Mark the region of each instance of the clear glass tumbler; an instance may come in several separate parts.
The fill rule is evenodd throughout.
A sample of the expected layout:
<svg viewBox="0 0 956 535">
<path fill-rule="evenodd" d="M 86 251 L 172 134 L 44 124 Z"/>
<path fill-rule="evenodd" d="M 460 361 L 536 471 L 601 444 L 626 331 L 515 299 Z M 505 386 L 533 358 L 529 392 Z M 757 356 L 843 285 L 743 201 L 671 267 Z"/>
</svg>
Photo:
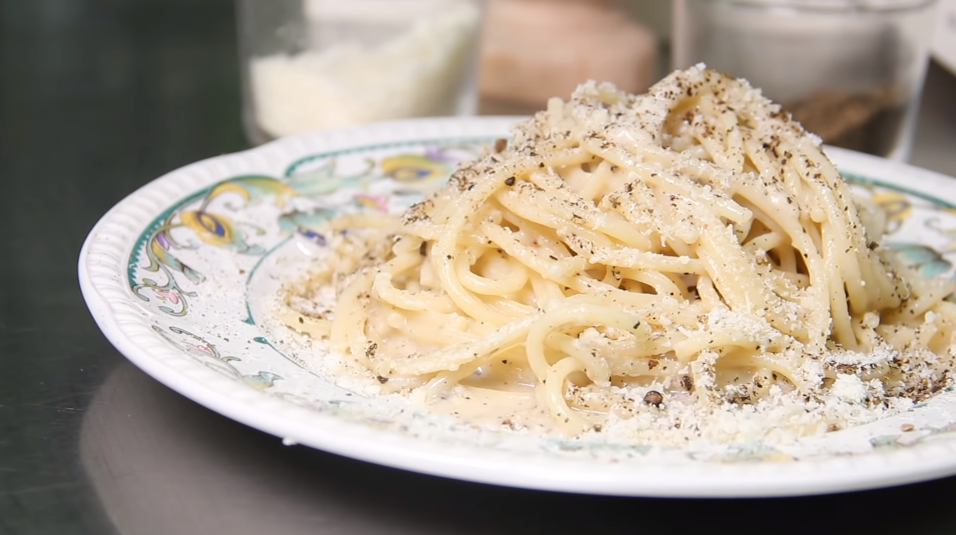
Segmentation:
<svg viewBox="0 0 956 535">
<path fill-rule="evenodd" d="M 236 0 L 238 16 L 243 82 L 244 121 L 248 140 L 257 144 L 279 137 L 315 130 L 383 120 L 429 116 L 474 114 L 477 105 L 476 54 L 484 0 Z"/>
<path fill-rule="evenodd" d="M 903 161 L 909 156 L 929 52 L 936 0 L 675 0 L 674 55 L 675 68 L 683 68 L 699 62 L 749 81 L 771 99 L 783 105 L 802 124 L 826 143 Z"/>
</svg>

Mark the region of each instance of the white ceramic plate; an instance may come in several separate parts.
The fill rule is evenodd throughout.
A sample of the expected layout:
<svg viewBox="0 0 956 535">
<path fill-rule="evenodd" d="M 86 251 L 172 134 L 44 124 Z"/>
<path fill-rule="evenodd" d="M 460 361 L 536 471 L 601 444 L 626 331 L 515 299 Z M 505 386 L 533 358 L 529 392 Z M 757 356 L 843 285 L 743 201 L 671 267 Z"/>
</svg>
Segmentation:
<svg viewBox="0 0 956 535">
<path fill-rule="evenodd" d="M 341 209 L 359 208 L 399 210 L 445 178 L 457 159 L 474 157 L 480 146 L 506 134 L 513 118 L 472 118 L 392 122 L 281 140 L 247 152 L 209 159 L 167 174 L 129 196 L 103 217 L 88 237 L 79 260 L 79 282 L 93 316 L 109 340 L 138 367 L 176 391 L 226 416 L 286 440 L 367 461 L 429 474 L 503 485 L 584 493 L 644 496 L 771 496 L 811 494 L 878 487 L 956 474 L 956 393 L 949 391 L 910 412 L 869 425 L 808 439 L 787 447 L 739 443 L 720 449 L 691 445 L 679 448 L 618 443 L 585 443 L 506 431 L 481 431 L 403 404 L 359 396 L 304 368 L 304 361 L 317 356 L 295 352 L 268 313 L 277 286 L 298 274 L 322 238 L 311 230 L 316 222 Z M 873 157 L 831 149 L 841 170 L 891 212 L 894 231 L 889 239 L 925 271 L 952 276 L 951 260 L 956 252 L 956 183 L 947 177 Z"/>
</svg>

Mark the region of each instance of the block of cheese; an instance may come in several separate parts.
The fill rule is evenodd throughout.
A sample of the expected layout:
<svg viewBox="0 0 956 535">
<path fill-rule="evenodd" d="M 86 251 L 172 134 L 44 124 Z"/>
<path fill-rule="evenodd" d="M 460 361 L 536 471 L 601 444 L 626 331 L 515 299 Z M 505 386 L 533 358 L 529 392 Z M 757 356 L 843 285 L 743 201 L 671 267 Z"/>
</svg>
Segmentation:
<svg viewBox="0 0 956 535">
<path fill-rule="evenodd" d="M 534 109 L 542 109 L 551 96 L 567 96 L 580 83 L 588 79 L 612 82 L 622 89 L 631 92 L 643 92 L 657 77 L 657 40 L 651 31 L 632 18 L 616 0 L 493 0 L 488 7 L 482 42 L 480 88 L 482 99 L 520 103 Z"/>
</svg>

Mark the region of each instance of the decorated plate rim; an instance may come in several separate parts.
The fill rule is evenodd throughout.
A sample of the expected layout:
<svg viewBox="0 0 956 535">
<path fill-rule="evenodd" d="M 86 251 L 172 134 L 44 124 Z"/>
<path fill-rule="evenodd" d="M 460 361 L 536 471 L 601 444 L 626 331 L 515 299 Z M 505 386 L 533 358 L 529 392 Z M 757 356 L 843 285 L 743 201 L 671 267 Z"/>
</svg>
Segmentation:
<svg viewBox="0 0 956 535">
<path fill-rule="evenodd" d="M 916 446 L 849 456 L 832 455 L 792 463 L 698 462 L 622 465 L 583 458 L 560 458 L 544 455 L 518 455 L 507 451 L 428 440 L 374 428 L 327 413 L 313 411 L 237 383 L 189 359 L 150 328 L 126 281 L 130 251 L 146 227 L 173 204 L 223 179 L 255 171 L 282 162 L 300 162 L 313 155 L 360 149 L 374 145 L 410 143 L 435 140 L 492 138 L 505 135 L 519 117 L 474 117 L 421 119 L 381 123 L 285 138 L 245 151 L 204 160 L 173 171 L 143 186 L 110 209 L 92 229 L 79 254 L 78 271 L 80 287 L 93 318 L 110 342 L 135 365 L 160 382 L 188 398 L 227 417 L 285 440 L 361 460 L 416 472 L 478 482 L 525 488 L 595 494 L 670 497 L 730 497 L 807 495 L 881 487 L 931 479 L 956 473 L 956 437 L 922 443 Z M 956 195 L 948 193 L 954 179 L 924 169 L 842 149 L 826 149 L 844 173 L 859 180 L 888 184 L 917 197 L 933 199 L 953 207 Z"/>
</svg>

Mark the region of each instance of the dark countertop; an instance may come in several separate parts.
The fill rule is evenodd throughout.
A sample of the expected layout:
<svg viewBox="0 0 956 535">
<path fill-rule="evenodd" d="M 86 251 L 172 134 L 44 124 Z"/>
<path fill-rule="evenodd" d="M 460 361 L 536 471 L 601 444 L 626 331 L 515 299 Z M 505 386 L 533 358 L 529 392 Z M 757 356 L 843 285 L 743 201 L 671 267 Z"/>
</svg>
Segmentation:
<svg viewBox="0 0 956 535">
<path fill-rule="evenodd" d="M 5 0 L 0 3 L 0 172 L 5 188 L 0 196 L 0 226 L 6 251 L 0 269 L 0 535 L 342 533 L 514 533 L 599 531 L 603 533 L 711 531 L 721 527 L 782 533 L 956 533 L 956 518 L 948 509 L 956 477 L 898 488 L 831 496 L 772 500 L 673 500 L 591 497 L 502 488 L 447 480 L 375 466 L 302 447 L 284 447 L 279 440 L 226 419 L 168 390 L 131 365 L 109 345 L 91 320 L 77 288 L 75 269 L 81 242 L 95 222 L 111 206 L 149 180 L 192 161 L 245 148 L 239 117 L 238 71 L 231 0 Z M 934 64 L 930 70 L 913 162 L 956 176 L 956 78 Z"/>
</svg>

